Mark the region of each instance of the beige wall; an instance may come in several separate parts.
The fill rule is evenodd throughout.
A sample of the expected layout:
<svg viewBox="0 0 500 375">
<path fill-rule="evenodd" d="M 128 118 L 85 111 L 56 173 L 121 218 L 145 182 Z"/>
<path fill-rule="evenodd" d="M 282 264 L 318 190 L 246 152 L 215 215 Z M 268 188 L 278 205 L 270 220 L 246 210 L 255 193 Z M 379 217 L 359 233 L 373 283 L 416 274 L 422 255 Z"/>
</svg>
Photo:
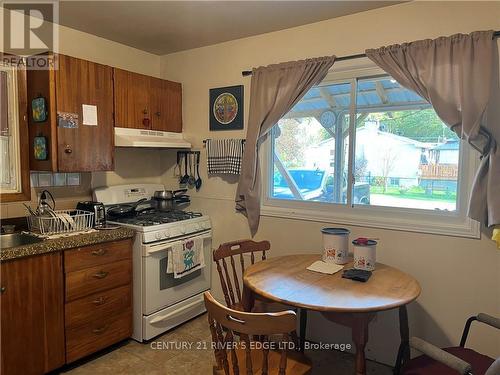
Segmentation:
<svg viewBox="0 0 500 375">
<path fill-rule="evenodd" d="M 60 26 L 59 31 L 59 52 L 68 55 L 152 76 L 160 76 L 160 57 L 149 53 L 83 32 Z M 159 182 L 163 172 L 159 172 L 161 157 L 160 151 L 150 150 L 146 151 L 132 150 L 126 152 L 117 148 L 115 156 L 116 167 L 114 172 L 101 172 L 92 174 L 92 186 L 142 181 L 149 182 Z M 82 184 L 80 188 L 49 188 L 56 198 L 58 203 L 58 208 L 73 208 L 78 201 L 90 198 L 90 191 L 91 183 L 90 176 L 82 178 Z M 1 218 L 24 216 L 26 211 L 20 202 L 0 204 Z M 32 189 L 32 205 L 36 205 L 37 198 L 35 189 Z M 3 23 L 3 8 L 0 8 L 0 19 Z M 4 50 L 0 44 L 0 51 Z M 0 43 L 4 43 L 2 37 Z"/>
<path fill-rule="evenodd" d="M 241 84 L 245 85 L 245 116 L 248 112 L 250 78 L 241 76 L 240 72 L 257 66 L 291 60 L 334 54 L 340 56 L 361 53 L 366 49 L 388 44 L 484 29 L 500 29 L 500 2 L 478 3 L 451 2 L 443 3 L 421 2 L 394 6 L 299 27 L 164 56 L 161 62 L 161 75 L 183 83 L 184 126 L 187 138 L 198 149 L 202 147 L 202 140 L 208 137 L 244 137 L 245 131 L 208 133 L 208 92 L 210 88 Z M 409 307 L 412 333 L 428 339 L 439 345 L 457 344 L 466 318 L 481 311 L 500 316 L 500 253 L 489 239 L 473 240 L 450 237 L 356 227 L 350 227 L 353 236 L 375 236 L 381 238 L 378 256 L 381 261 L 400 268 L 417 278 L 424 289 L 418 301 Z M 208 178 L 203 165 L 203 187 L 199 193 L 193 193 L 193 208 L 201 210 L 212 217 L 214 232 L 214 246 L 221 242 L 249 236 L 245 218 L 234 210 L 235 181 L 224 181 L 217 177 Z M 271 240 L 273 255 L 306 252 L 319 252 L 321 248 L 320 227 L 334 224 L 264 217 L 256 238 Z M 398 329 L 395 312 L 388 312 L 380 315 L 370 331 L 369 356 L 380 361 L 393 362 L 396 350 Z M 336 342 L 348 339 L 347 331 L 317 317 L 310 318 L 309 337 L 316 340 L 330 340 Z M 473 327 L 470 344 L 479 350 L 493 356 L 500 356 L 500 335 L 484 329 Z M 214 286 L 219 277 L 214 273 Z"/>
</svg>

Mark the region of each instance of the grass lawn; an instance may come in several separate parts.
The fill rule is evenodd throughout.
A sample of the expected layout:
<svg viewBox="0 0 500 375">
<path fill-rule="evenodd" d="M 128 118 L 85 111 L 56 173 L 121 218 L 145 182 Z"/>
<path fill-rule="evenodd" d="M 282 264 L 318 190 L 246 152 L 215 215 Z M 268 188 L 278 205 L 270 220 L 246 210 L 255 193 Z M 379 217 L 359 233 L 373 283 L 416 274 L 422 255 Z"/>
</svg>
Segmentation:
<svg viewBox="0 0 500 375">
<path fill-rule="evenodd" d="M 401 198 L 415 199 L 426 200 L 434 200 L 450 202 L 456 202 L 456 192 L 435 191 L 431 194 L 426 194 L 424 189 L 419 187 L 412 187 L 404 191 L 398 187 L 388 187 L 385 193 L 383 191 L 383 186 L 370 186 L 370 194 L 380 194 L 389 196 L 393 196 Z"/>
</svg>

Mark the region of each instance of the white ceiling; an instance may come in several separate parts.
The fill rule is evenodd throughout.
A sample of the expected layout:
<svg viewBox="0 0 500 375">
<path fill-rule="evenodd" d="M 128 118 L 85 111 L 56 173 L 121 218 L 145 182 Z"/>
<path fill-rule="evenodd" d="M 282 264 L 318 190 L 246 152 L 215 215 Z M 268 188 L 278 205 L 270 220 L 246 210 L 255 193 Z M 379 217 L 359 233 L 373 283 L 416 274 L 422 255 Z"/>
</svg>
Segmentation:
<svg viewBox="0 0 500 375">
<path fill-rule="evenodd" d="M 60 1 L 59 23 L 66 26 L 159 55 L 190 49 L 297 26 L 395 4 L 399 2 L 393 1 L 191 1 Z"/>
</svg>

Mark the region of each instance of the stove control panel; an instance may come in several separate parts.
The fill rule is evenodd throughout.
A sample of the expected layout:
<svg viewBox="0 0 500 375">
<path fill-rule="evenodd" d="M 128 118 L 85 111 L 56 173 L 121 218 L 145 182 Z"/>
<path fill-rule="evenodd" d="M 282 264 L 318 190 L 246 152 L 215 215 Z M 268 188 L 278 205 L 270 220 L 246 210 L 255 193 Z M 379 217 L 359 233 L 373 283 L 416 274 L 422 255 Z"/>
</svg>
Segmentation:
<svg viewBox="0 0 500 375">
<path fill-rule="evenodd" d="M 210 217 L 205 216 L 200 217 L 173 223 L 162 224 L 144 228 L 146 229 L 142 234 L 142 243 L 149 243 L 157 241 L 173 239 L 191 234 L 193 234 L 211 229 Z"/>
</svg>

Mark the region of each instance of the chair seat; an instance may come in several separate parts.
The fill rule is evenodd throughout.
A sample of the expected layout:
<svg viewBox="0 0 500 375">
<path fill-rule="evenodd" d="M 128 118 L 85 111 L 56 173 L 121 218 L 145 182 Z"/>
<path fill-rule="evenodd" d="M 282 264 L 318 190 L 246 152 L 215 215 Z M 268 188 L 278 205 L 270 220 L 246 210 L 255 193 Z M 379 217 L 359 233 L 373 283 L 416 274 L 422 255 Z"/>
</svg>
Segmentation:
<svg viewBox="0 0 500 375">
<path fill-rule="evenodd" d="M 404 366 L 403 374 L 408 375 L 457 375 L 458 372 L 443 364 L 434 360 L 426 355 L 422 355 L 412 359 Z M 494 359 L 476 352 L 471 349 L 459 347 L 450 347 L 442 349 L 447 352 L 471 364 L 472 368 L 472 373 L 475 375 L 484 375 L 486 371 L 494 361 Z"/>
<path fill-rule="evenodd" d="M 310 360 L 304 355 L 300 353 L 292 351 L 287 352 L 287 358 L 286 375 L 305 375 L 310 373 L 312 365 Z M 255 349 L 251 351 L 252 363 L 252 374 L 262 374 L 263 352 L 261 349 Z M 275 351 L 269 351 L 268 375 L 276 375 L 279 373 L 280 353 Z M 239 366 L 239 374 L 247 374 L 245 367 L 246 359 L 245 349 L 240 348 L 236 350 Z M 213 375 L 224 375 L 224 369 L 218 369 L 214 366 Z M 230 357 L 230 353 L 228 352 L 228 358 L 230 374 L 234 374 Z"/>
</svg>

